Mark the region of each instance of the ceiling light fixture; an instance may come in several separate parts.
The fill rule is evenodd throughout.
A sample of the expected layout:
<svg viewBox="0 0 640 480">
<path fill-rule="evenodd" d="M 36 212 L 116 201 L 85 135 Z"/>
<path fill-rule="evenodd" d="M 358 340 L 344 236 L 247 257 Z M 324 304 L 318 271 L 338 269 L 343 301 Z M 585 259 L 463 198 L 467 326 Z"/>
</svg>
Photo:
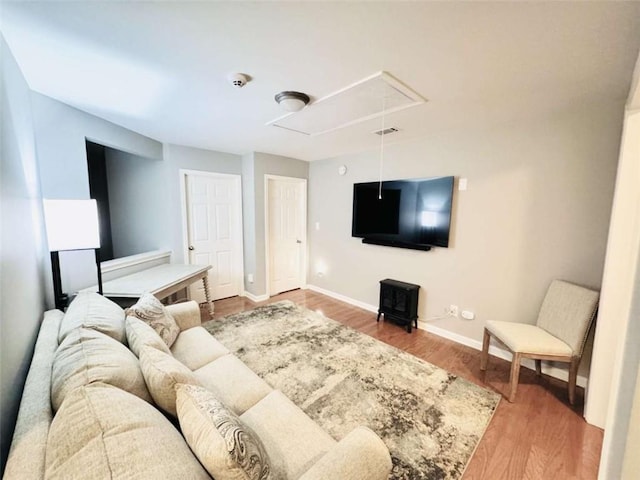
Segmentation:
<svg viewBox="0 0 640 480">
<path fill-rule="evenodd" d="M 275 95 L 275 99 L 278 104 L 285 110 L 289 112 L 297 112 L 301 110 L 309 103 L 310 97 L 304 93 L 292 91 L 284 91 Z"/>
</svg>

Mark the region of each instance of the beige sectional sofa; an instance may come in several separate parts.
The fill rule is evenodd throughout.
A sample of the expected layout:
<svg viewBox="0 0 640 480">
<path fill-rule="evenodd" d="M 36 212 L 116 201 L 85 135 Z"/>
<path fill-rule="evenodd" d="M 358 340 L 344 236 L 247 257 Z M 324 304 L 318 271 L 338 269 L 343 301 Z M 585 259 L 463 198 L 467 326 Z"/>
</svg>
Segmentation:
<svg viewBox="0 0 640 480">
<path fill-rule="evenodd" d="M 166 307 L 179 327 L 179 333 L 170 348 L 149 332 L 151 328 L 134 318 L 127 317 L 121 308 L 98 294 L 79 294 L 65 314 L 56 310 L 45 312 L 24 390 L 5 474 L 6 479 L 63 478 L 212 478 L 211 470 L 204 459 L 216 441 L 225 442 L 224 433 L 229 433 L 228 420 L 236 421 L 257 437 L 269 466 L 263 469 L 251 456 L 250 466 L 217 478 L 247 478 L 319 480 L 323 479 L 386 480 L 392 467 L 388 450 L 376 434 L 365 427 L 358 427 L 340 441 L 333 439 L 282 393 L 274 390 L 200 326 L 200 310 L 194 301 Z M 190 403 L 198 395 L 208 395 L 207 400 L 228 410 L 221 437 L 210 441 L 210 432 L 195 424 L 215 409 L 188 410 Z M 224 457 L 221 466 L 230 462 Z"/>
</svg>

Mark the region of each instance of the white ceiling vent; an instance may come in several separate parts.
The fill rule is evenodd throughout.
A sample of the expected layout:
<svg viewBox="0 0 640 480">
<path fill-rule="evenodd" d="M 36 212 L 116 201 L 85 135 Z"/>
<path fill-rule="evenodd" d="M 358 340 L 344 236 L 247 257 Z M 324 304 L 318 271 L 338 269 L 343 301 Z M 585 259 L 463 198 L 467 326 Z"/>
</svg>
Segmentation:
<svg viewBox="0 0 640 480">
<path fill-rule="evenodd" d="M 268 122 L 267 125 L 272 125 L 307 135 L 314 136 L 326 133 L 387 114 L 425 103 L 427 101 L 417 93 L 386 72 L 380 72 L 309 104 L 306 108 L 299 112 L 287 114 Z"/>
<path fill-rule="evenodd" d="M 374 131 L 373 133 L 381 136 L 386 135 L 400 131 L 396 128 L 394 127 L 390 127 L 380 130 Z"/>
</svg>

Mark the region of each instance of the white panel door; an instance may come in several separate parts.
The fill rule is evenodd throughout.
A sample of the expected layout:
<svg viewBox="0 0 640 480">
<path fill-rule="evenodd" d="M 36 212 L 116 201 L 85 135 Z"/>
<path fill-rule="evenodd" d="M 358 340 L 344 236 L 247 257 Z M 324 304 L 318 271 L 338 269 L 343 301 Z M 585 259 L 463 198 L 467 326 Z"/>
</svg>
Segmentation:
<svg viewBox="0 0 640 480">
<path fill-rule="evenodd" d="M 212 265 L 208 278 L 213 300 L 239 295 L 242 283 L 242 238 L 240 177 L 233 175 L 213 175 L 190 173 L 185 175 L 185 185 L 187 216 L 187 238 L 189 264 Z M 205 297 L 202 282 L 198 282 L 190 287 L 190 295 L 193 300 L 203 303 Z"/>
<path fill-rule="evenodd" d="M 303 287 L 305 283 L 306 255 L 306 181 L 302 179 L 274 178 L 267 178 L 267 225 L 268 229 L 267 234 L 269 249 L 268 253 L 269 279 L 269 294 L 274 295 L 286 291 Z"/>
</svg>

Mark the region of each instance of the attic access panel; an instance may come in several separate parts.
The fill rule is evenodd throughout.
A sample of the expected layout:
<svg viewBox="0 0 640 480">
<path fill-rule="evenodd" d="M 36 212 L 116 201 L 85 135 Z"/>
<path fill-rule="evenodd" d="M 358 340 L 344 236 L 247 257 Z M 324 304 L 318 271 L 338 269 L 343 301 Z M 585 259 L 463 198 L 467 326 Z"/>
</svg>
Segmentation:
<svg viewBox="0 0 640 480">
<path fill-rule="evenodd" d="M 270 121 L 265 125 L 271 125 L 311 136 L 319 135 L 378 117 L 387 114 L 425 103 L 425 99 L 416 92 L 402 83 L 387 72 L 380 72 L 322 98 L 312 103 L 300 112 L 290 113 Z"/>
</svg>

